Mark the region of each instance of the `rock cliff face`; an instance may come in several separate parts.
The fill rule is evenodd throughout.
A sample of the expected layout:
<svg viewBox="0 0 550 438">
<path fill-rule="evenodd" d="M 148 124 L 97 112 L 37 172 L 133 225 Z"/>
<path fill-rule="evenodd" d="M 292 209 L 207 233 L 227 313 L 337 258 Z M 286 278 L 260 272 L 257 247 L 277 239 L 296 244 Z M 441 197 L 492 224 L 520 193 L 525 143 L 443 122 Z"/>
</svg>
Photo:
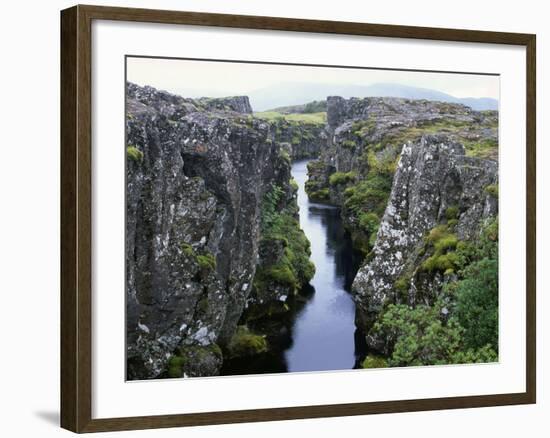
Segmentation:
<svg viewBox="0 0 550 438">
<path fill-rule="evenodd" d="M 276 185 L 280 193 L 275 210 L 295 205 L 294 191 L 290 184 L 290 163 L 280 144 L 272 140 L 274 135 L 269 123 L 250 117 L 251 109 L 247 97 L 216 99 L 187 99 L 151 88 L 127 84 L 127 220 L 126 243 L 127 271 L 127 372 L 129 380 L 164 376 L 172 366 L 189 376 L 218 374 L 222 361 L 222 347 L 228 343 L 234 333 L 252 288 L 259 255 L 261 228 L 261 205 L 266 195 Z M 169 361 L 178 350 L 178 361 Z"/>
<path fill-rule="evenodd" d="M 280 118 L 281 119 L 269 121 L 272 127 L 273 141 L 280 143 L 285 143 L 292 159 L 296 160 L 308 158 L 317 158 L 326 145 L 327 141 L 327 135 L 324 124 L 310 123 L 299 121 L 290 121 Z"/>
<path fill-rule="evenodd" d="M 399 303 L 411 305 L 423 304 L 432 305 L 443 284 L 454 276 L 452 257 L 446 257 L 439 267 L 426 239 L 431 233 L 445 234 L 449 248 L 459 242 L 478 238 L 485 223 L 498 214 L 497 200 L 487 188 L 498 184 L 497 162 L 465 156 L 464 145 L 450 140 L 446 135 L 426 135 L 416 142 L 409 142 L 403 146 L 386 209 L 376 236 L 372 259 L 360 269 L 353 283 L 355 297 L 364 325 L 368 329 L 387 303 Z M 379 340 L 371 339 L 371 347 L 378 345 Z M 438 257 L 445 257 L 442 252 Z"/>
<path fill-rule="evenodd" d="M 439 133 L 447 135 L 449 139 L 464 144 L 466 156 L 496 161 L 498 150 L 498 113 L 494 111 L 475 111 L 463 105 L 429 101 L 394 98 L 355 98 L 327 97 L 327 122 L 328 142 L 319 159 L 310 163 L 307 190 L 311 199 L 341 206 L 344 223 L 351 232 L 357 247 L 367 253 L 372 250 L 376 228 L 384 212 L 391 188 L 396 164 L 403 145 L 409 141 L 418 141 L 423 135 Z M 370 219 L 361 213 L 371 213 Z"/>
<path fill-rule="evenodd" d="M 387 356 L 389 349 L 384 340 L 374 335 L 373 324 L 378 321 L 388 304 L 432 305 L 447 282 L 455 281 L 459 263 L 454 251 L 461 242 L 476 241 L 487 223 L 498 215 L 498 164 L 498 113 L 494 111 L 475 111 L 462 105 L 439 102 L 393 98 L 344 99 L 330 96 L 327 100 L 327 145 L 318 160 L 309 163 L 309 178 L 306 189 L 311 199 L 340 206 L 345 227 L 350 231 L 355 245 L 365 254 L 366 259 L 353 284 L 354 297 L 357 307 L 357 324 L 367 335 L 368 347 Z"/>
</svg>

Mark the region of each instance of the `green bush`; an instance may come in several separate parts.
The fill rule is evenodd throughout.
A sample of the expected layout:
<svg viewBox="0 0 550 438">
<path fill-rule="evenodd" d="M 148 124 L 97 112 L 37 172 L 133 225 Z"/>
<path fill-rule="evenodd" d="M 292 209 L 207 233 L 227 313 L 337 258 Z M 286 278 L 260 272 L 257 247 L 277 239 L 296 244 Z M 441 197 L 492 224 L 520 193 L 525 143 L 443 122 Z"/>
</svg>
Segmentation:
<svg viewBox="0 0 550 438">
<path fill-rule="evenodd" d="M 349 182 L 351 182 L 355 180 L 357 176 L 357 172 L 351 171 L 346 173 L 342 172 L 336 172 L 329 176 L 329 184 L 333 186 L 336 185 L 345 184 Z"/>
<path fill-rule="evenodd" d="M 418 306 L 414 308 L 404 305 L 395 305 L 391 304 L 374 327 L 374 331 L 393 342 L 392 354 L 388 361 L 389 366 L 430 365 L 453 363 L 453 354 L 460 350 L 463 330 L 459 323 L 453 317 L 446 322 L 440 321 L 441 306 Z"/>
<path fill-rule="evenodd" d="M 494 350 L 498 350 L 498 260 L 485 258 L 466 267 L 462 274 L 464 278 L 456 283 L 454 287 L 454 292 L 456 299 L 456 314 L 461 324 L 465 329 L 465 343 L 468 348 L 477 349 L 489 344 Z"/>
<path fill-rule="evenodd" d="M 143 152 L 136 147 L 131 145 L 127 147 L 127 158 L 131 160 L 136 162 L 140 162 L 143 160 L 144 156 Z"/>
</svg>

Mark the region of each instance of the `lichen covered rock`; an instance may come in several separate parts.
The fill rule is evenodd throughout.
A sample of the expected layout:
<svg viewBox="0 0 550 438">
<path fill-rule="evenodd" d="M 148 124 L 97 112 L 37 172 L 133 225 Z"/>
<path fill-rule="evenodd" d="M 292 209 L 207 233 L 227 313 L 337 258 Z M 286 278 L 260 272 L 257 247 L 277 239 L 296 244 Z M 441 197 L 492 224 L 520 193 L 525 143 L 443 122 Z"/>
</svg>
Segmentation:
<svg viewBox="0 0 550 438">
<path fill-rule="evenodd" d="M 128 379 L 156 378 L 167 374 L 170 360 L 174 369 L 179 362 L 182 373 L 189 375 L 216 375 L 222 362 L 217 346 L 223 346 L 232 338 L 251 290 L 258 260 L 261 231 L 261 207 L 265 194 L 275 185 L 285 192 L 280 209 L 293 199 L 290 183 L 290 164 L 279 143 L 272 141 L 273 131 L 268 123 L 250 116 L 251 108 L 246 97 L 215 99 L 187 99 L 151 88 L 127 84 L 127 225 L 126 229 L 127 339 Z"/>
<path fill-rule="evenodd" d="M 416 142 L 409 142 L 403 146 L 398 163 L 386 209 L 377 232 L 372 257 L 359 271 L 353 283 L 354 298 L 359 310 L 359 320 L 367 332 L 388 303 L 402 303 L 414 306 L 418 304 L 431 305 L 438 295 L 443 284 L 452 277 L 455 260 L 452 251 L 460 241 L 475 240 L 479 235 L 485 223 L 498 214 L 498 207 L 495 197 L 486 189 L 498 183 L 497 162 L 466 156 L 464 146 L 445 135 L 426 135 Z M 367 338 L 371 347 L 380 349 L 380 339 Z"/>
</svg>

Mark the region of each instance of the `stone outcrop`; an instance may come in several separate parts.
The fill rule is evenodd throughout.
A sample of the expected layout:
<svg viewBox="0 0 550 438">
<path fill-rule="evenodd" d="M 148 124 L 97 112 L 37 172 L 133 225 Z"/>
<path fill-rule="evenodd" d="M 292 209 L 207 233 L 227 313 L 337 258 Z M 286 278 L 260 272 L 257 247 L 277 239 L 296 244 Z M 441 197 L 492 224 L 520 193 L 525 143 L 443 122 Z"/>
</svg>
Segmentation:
<svg viewBox="0 0 550 438">
<path fill-rule="evenodd" d="M 280 118 L 281 119 L 271 121 L 273 138 L 273 141 L 286 144 L 290 157 L 294 160 L 309 158 L 317 158 L 327 143 L 327 135 L 324 124 L 303 122 L 304 121 L 290 121 Z"/>
<path fill-rule="evenodd" d="M 390 197 L 378 230 L 371 260 L 360 269 L 353 283 L 354 296 L 363 326 L 368 330 L 387 303 L 405 303 L 413 306 L 419 304 L 432 304 L 444 283 L 453 275 L 452 268 L 445 272 L 436 270 L 428 272 L 423 268 L 425 261 L 434 254 L 426 251 L 426 235 L 437 226 L 458 241 L 478 239 L 485 222 L 498 214 L 497 199 L 486 189 L 499 183 L 497 162 L 465 156 L 464 146 L 445 135 L 426 135 L 416 142 L 409 142 L 403 146 L 393 181 Z M 381 340 L 367 338 L 372 348 L 380 347 Z"/>
<path fill-rule="evenodd" d="M 268 123 L 252 117 L 247 97 L 215 99 L 187 99 L 147 87 L 142 87 L 129 83 L 127 87 L 127 219 L 126 241 L 127 277 L 127 373 L 129 379 L 153 378 L 165 375 L 171 356 L 178 350 L 181 359 L 177 364 L 186 376 L 218 374 L 223 359 L 219 346 L 224 346 L 234 333 L 251 290 L 259 256 L 261 205 L 265 195 L 274 185 L 280 188 L 282 195 L 277 208 L 285 208 L 296 201 L 290 183 L 290 164 Z"/>
<path fill-rule="evenodd" d="M 438 133 L 447 135 L 450 140 L 462 143 L 465 147 L 465 155 L 496 161 L 498 152 L 498 113 L 494 111 L 475 111 L 464 105 L 441 102 L 384 97 L 354 98 L 349 99 L 333 96 L 327 98 L 327 146 L 322 150 L 320 158 L 309 165 L 309 180 L 305 189 L 312 200 L 324 202 L 342 207 L 342 218 L 358 248 L 366 254 L 372 250 L 373 242 L 372 230 L 368 231 L 361 224 L 361 213 L 371 212 L 376 214 L 380 221 L 390 192 L 395 166 L 403 145 L 409 141 L 416 142 L 424 135 Z"/>
</svg>

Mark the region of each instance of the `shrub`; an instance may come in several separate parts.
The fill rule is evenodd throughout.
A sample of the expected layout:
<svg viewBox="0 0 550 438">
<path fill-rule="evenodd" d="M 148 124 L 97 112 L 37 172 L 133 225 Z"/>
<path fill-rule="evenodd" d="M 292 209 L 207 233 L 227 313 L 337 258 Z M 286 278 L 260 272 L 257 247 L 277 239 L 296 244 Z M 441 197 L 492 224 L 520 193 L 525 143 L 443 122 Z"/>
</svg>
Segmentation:
<svg viewBox="0 0 550 438">
<path fill-rule="evenodd" d="M 395 305 L 391 304 L 374 327 L 374 331 L 382 335 L 393 343 L 392 354 L 388 361 L 389 366 L 429 365 L 453 363 L 453 354 L 460 349 L 463 329 L 457 321 L 451 317 L 446 323 L 439 319 L 441 307 L 439 304 L 432 307 L 428 306 L 418 306 L 414 308 L 404 305 Z"/>
<path fill-rule="evenodd" d="M 353 171 L 351 171 L 346 173 L 342 172 L 336 172 L 329 176 L 329 184 L 333 186 L 336 185 L 345 184 L 352 181 L 357 177 L 357 173 Z"/>
<path fill-rule="evenodd" d="M 228 353 L 227 357 L 244 357 L 251 356 L 267 352 L 268 350 L 268 345 L 264 336 L 258 335 L 252 332 L 245 326 L 239 326 L 227 346 Z"/>
<path fill-rule="evenodd" d="M 144 156 L 143 152 L 136 147 L 131 145 L 127 147 L 127 158 L 133 160 L 131 161 L 140 162 L 142 161 Z"/>
<path fill-rule="evenodd" d="M 467 347 L 475 349 L 488 345 L 498 351 L 498 260 L 485 258 L 473 263 L 464 269 L 463 274 L 464 278 L 456 283 L 454 290 L 456 298 L 456 314 L 461 324 L 466 330 L 464 338 Z"/>
</svg>

